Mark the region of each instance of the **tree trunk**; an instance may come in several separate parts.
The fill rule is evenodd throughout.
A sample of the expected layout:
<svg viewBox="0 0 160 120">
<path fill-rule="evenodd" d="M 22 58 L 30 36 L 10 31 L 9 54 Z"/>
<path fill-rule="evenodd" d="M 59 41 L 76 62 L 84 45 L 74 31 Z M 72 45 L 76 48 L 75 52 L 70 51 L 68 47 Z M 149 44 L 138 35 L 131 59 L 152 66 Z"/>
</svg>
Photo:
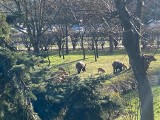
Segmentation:
<svg viewBox="0 0 160 120">
<path fill-rule="evenodd" d="M 96 52 L 96 57 L 98 58 L 99 57 L 98 50 L 98 43 L 97 42 L 99 41 L 95 40 Z"/>
<path fill-rule="evenodd" d="M 140 108 L 141 116 L 141 120 L 154 120 L 153 107 L 153 98 L 151 89 L 147 75 L 145 67 L 146 66 L 143 57 L 141 56 L 140 45 L 140 24 L 139 22 L 135 20 L 131 20 L 131 17 L 126 8 L 125 3 L 124 1 L 119 0 L 115 0 L 116 7 L 119 13 L 119 18 L 121 22 L 121 24 L 123 28 L 123 44 L 125 47 L 128 54 L 133 71 L 138 84 L 138 89 L 140 101 L 141 109 Z M 142 0 L 137 0 L 137 15 L 141 20 L 141 15 Z M 133 23 L 130 22 L 134 22 L 134 25 L 137 25 L 132 27 Z"/>
<path fill-rule="evenodd" d="M 58 49 L 59 57 L 61 57 L 61 48 L 62 50 L 61 45 L 62 44 L 58 44 Z"/>
<path fill-rule="evenodd" d="M 97 46 L 95 45 L 96 43 L 95 40 L 93 40 L 94 41 L 94 45 L 93 44 L 94 47 L 93 50 L 94 50 L 94 57 L 96 62 L 97 61 L 97 52 L 96 52 L 96 49 L 95 46 Z M 94 39 L 94 38 L 93 38 Z"/>
<path fill-rule="evenodd" d="M 76 45 L 75 41 L 72 41 L 73 51 L 76 49 Z"/>
<path fill-rule="evenodd" d="M 30 52 L 30 47 L 27 47 L 27 51 Z"/>
<path fill-rule="evenodd" d="M 69 54 L 68 41 L 68 24 L 66 20 L 66 54 Z"/>
<path fill-rule="evenodd" d="M 62 43 L 62 38 L 60 37 L 59 39 L 57 36 L 57 43 L 59 56 L 60 58 L 61 56 L 62 45 L 65 43 L 63 41 Z"/>
<path fill-rule="evenodd" d="M 93 51 L 95 49 L 94 44 L 94 40 L 92 38 L 92 47 L 91 45 L 92 49 Z"/>
<path fill-rule="evenodd" d="M 64 54 L 64 43 L 62 43 L 62 53 L 63 59 L 65 59 Z"/>
<path fill-rule="evenodd" d="M 104 48 L 104 43 L 101 43 L 101 47 L 103 51 Z"/>
<path fill-rule="evenodd" d="M 140 109 L 141 113 L 140 112 L 141 116 L 141 120 L 152 120 L 154 119 L 153 115 L 154 117 L 153 110 L 153 98 L 151 89 L 149 81 L 147 77 L 145 76 L 147 76 L 146 73 L 142 73 L 140 76 L 139 72 L 141 71 L 137 71 L 133 73 L 135 73 L 136 80 L 137 78 L 138 86 L 139 95 L 141 106 L 141 111 Z"/>
<path fill-rule="evenodd" d="M 33 50 L 35 54 L 39 54 L 40 52 L 40 48 L 39 37 L 36 37 L 34 34 L 34 37 L 29 36 L 31 37 L 29 37 L 33 48 Z"/>
<path fill-rule="evenodd" d="M 39 54 L 40 52 L 39 47 L 39 43 L 35 41 L 33 45 L 34 52 L 35 54 Z"/>
<path fill-rule="evenodd" d="M 46 45 L 44 49 L 44 51 L 48 51 L 48 46 Z"/>
<path fill-rule="evenodd" d="M 101 45 L 101 49 L 103 50 L 104 49 L 104 45 L 102 43 Z"/>
<path fill-rule="evenodd" d="M 85 55 L 84 42 L 83 40 L 84 38 L 82 34 L 81 40 L 81 44 L 83 55 L 83 60 L 85 60 Z"/>
<path fill-rule="evenodd" d="M 96 49 L 94 47 L 94 51 L 95 61 L 97 61 Z"/>
<path fill-rule="evenodd" d="M 112 35 L 109 35 L 109 46 L 110 50 L 109 48 L 111 54 L 113 51 L 113 40 Z"/>
</svg>

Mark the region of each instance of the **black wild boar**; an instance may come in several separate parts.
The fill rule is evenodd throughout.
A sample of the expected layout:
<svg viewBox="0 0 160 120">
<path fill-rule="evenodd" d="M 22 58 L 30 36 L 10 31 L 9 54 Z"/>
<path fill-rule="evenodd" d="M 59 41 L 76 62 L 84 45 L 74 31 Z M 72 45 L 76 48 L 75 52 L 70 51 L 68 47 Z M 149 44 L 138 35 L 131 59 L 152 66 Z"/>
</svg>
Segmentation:
<svg viewBox="0 0 160 120">
<path fill-rule="evenodd" d="M 84 62 L 80 61 L 76 63 L 76 67 L 78 74 L 81 72 L 82 69 L 83 72 L 86 71 L 86 64 Z"/>
<path fill-rule="evenodd" d="M 127 69 L 127 66 L 122 63 L 118 61 L 114 61 L 112 64 L 113 69 L 113 73 L 115 73 L 119 71 L 120 72 L 123 70 Z"/>
</svg>

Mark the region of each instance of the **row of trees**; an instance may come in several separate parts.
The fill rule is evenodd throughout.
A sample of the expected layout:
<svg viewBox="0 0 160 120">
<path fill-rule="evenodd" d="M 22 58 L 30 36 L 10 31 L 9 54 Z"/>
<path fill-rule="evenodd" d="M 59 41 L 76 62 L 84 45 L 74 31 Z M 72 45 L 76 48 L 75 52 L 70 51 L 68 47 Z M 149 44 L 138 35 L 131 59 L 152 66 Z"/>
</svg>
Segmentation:
<svg viewBox="0 0 160 120">
<path fill-rule="evenodd" d="M 68 43 L 68 36 L 71 36 L 72 40 L 73 47 L 76 47 L 77 38 L 81 39 L 89 35 L 93 40 L 92 41 L 93 48 L 95 43 L 95 49 L 97 44 L 97 38 L 102 37 L 109 37 L 110 45 L 112 45 L 112 40 L 111 36 L 115 38 L 115 32 L 118 38 L 121 37 L 121 33 L 122 29 L 120 23 L 115 15 L 114 9 L 114 3 L 109 1 L 105 7 L 103 4 L 104 1 L 99 2 L 99 6 L 95 6 L 97 1 L 93 2 L 88 1 L 88 2 L 85 1 L 77 2 L 73 0 L 71 1 L 58 1 L 60 2 L 54 1 L 22 1 L 16 0 L 14 1 L 9 1 L 1 2 L 1 4 L 8 13 L 7 21 L 10 23 L 13 23 L 14 27 L 19 30 L 25 35 L 22 36 L 28 36 L 28 38 L 25 42 L 27 48 L 33 47 L 35 53 L 39 53 L 40 48 L 44 46 L 46 50 L 52 43 L 51 40 L 53 37 L 56 41 L 60 52 L 64 43 L 66 50 L 66 54 L 70 53 L 69 52 Z M 146 6 L 151 6 L 146 0 L 145 12 L 145 16 L 144 14 L 143 20 L 145 24 L 149 24 L 149 22 L 154 20 L 158 18 L 148 16 L 147 14 L 151 10 Z M 78 33 L 71 32 L 70 30 L 74 25 L 78 25 L 78 26 L 83 28 L 83 30 L 77 30 Z M 126 6 L 130 7 L 135 2 L 127 2 L 130 3 Z M 112 46 L 110 46 L 111 52 L 112 50 Z M 133 10 L 131 9 L 133 12 L 134 8 L 133 6 Z M 159 10 L 157 8 L 155 11 Z"/>
</svg>

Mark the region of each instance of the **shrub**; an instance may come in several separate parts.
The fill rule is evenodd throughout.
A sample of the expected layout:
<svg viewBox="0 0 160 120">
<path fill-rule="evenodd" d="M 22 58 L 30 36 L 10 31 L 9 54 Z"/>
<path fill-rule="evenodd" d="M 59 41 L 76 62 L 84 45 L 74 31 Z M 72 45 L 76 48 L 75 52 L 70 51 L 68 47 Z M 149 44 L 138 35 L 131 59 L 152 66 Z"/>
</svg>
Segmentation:
<svg viewBox="0 0 160 120">
<path fill-rule="evenodd" d="M 24 59 L 28 57 L 26 56 L 24 56 L 20 58 L 17 57 L 17 53 L 16 53 L 4 48 L 0 48 L 0 79 L 0 97 L 1 95 L 0 104 L 0 109 L 1 113 L 0 115 L 0 119 L 4 119 L 4 120 L 12 118 L 14 120 L 19 120 L 23 119 L 30 120 L 34 120 L 39 119 L 38 116 L 34 115 L 34 110 L 33 112 L 32 104 L 30 101 L 32 93 L 30 89 L 29 91 L 29 70 L 31 66 L 26 66 L 26 63 L 30 61 L 26 60 L 22 62 L 17 64 L 17 61 L 22 61 L 19 59 L 23 58 Z"/>
<path fill-rule="evenodd" d="M 101 120 L 113 117 L 113 113 L 114 114 L 119 110 L 120 106 L 120 104 L 114 100 L 113 102 L 110 96 L 102 95 L 100 91 L 101 84 L 100 79 L 89 78 L 83 81 L 81 81 L 79 77 L 75 76 L 73 78 L 73 76 L 60 83 L 56 83 L 52 81 L 48 82 L 46 86 L 44 91 L 42 92 L 36 89 L 34 91 L 37 97 L 37 101 L 33 101 L 34 108 L 35 110 L 43 120 L 47 119 L 51 119 L 78 120 L 83 120 L 81 119 L 90 120 Z"/>
</svg>

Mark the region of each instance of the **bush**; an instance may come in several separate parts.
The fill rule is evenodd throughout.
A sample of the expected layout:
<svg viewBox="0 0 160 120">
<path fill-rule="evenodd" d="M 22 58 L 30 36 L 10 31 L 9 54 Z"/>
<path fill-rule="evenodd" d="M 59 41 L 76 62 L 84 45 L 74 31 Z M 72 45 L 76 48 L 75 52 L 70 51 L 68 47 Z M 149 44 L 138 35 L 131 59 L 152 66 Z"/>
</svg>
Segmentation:
<svg viewBox="0 0 160 120">
<path fill-rule="evenodd" d="M 67 79 L 64 81 L 59 83 L 55 83 L 51 81 L 47 83 L 47 84 L 44 91 L 42 92 L 36 89 L 34 91 L 37 97 L 37 101 L 33 101 L 34 108 L 35 110 L 43 120 L 59 119 L 68 120 L 97 120 L 105 120 L 110 117 L 110 118 L 114 116 L 112 115 L 117 112 L 119 110 L 120 106 L 121 105 L 117 102 L 113 101 L 112 100 L 110 96 L 102 95 L 99 90 L 101 86 L 101 84 L 100 79 L 89 78 L 83 81 L 81 81 L 79 77 L 75 76 Z"/>
<path fill-rule="evenodd" d="M 29 74 L 29 70 L 31 66 L 26 66 L 26 63 L 30 61 L 27 60 L 27 56 L 25 56 L 18 58 L 17 56 L 18 54 L 9 50 L 4 48 L 0 48 L 0 79 L 0 97 L 1 95 L 0 104 L 0 110 L 1 114 L 0 115 L 0 119 L 7 120 L 11 118 L 13 119 L 11 120 L 19 120 L 23 119 L 30 120 L 35 120 L 39 119 L 38 116 L 34 115 L 34 110 L 33 112 L 32 104 L 30 101 L 31 97 L 30 97 L 32 93 L 30 89 L 29 90 L 30 79 Z M 21 58 L 25 59 L 26 57 L 26 60 L 20 63 L 17 63 L 17 61 L 22 61 Z"/>
</svg>

